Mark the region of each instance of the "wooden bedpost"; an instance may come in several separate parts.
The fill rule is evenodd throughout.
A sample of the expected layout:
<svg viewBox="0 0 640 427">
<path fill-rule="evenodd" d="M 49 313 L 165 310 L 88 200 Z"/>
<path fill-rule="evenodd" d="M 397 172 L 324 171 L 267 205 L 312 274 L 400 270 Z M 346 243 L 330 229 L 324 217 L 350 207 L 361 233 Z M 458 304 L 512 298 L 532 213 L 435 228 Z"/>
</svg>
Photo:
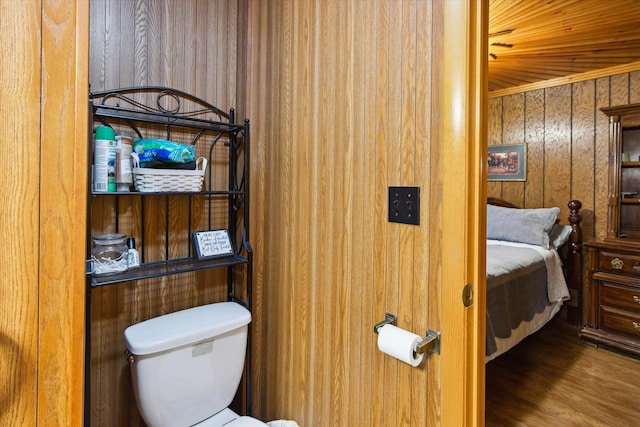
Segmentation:
<svg viewBox="0 0 640 427">
<path fill-rule="evenodd" d="M 571 200 L 568 204 L 570 211 L 568 219 L 572 229 L 565 257 L 566 269 L 565 278 L 566 276 L 571 299 L 567 304 L 567 322 L 573 325 L 581 326 L 582 316 L 582 233 L 580 225 L 582 218 L 580 211 L 582 205 L 580 201 L 576 200 Z"/>
</svg>

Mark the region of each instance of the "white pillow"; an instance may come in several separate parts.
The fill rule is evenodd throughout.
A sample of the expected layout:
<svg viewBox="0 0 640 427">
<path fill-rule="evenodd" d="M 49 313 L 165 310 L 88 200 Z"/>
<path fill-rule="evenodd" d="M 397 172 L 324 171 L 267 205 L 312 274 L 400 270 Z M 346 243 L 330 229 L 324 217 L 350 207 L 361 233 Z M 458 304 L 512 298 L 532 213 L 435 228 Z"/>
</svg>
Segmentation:
<svg viewBox="0 0 640 427">
<path fill-rule="evenodd" d="M 550 248 L 550 238 L 549 234 L 553 226 L 556 222 L 560 209 L 556 207 L 549 208 L 529 209 L 508 208 L 491 205 L 487 205 L 487 239 L 524 243 L 540 246 L 546 249 Z"/>
</svg>

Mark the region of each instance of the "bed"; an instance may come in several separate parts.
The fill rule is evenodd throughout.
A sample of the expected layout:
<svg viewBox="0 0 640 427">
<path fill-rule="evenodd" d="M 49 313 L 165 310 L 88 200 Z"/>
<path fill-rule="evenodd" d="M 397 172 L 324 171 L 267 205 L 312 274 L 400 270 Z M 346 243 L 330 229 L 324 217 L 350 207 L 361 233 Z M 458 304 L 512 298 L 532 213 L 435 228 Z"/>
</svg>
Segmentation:
<svg viewBox="0 0 640 427">
<path fill-rule="evenodd" d="M 486 362 L 493 360 L 545 325 L 566 305 L 567 321 L 571 323 L 580 323 L 581 256 L 580 201 L 573 200 L 568 204 L 570 212 L 567 226 L 558 221 L 559 208 L 520 209 L 505 200 L 489 197 L 487 205 L 487 265 Z"/>
</svg>

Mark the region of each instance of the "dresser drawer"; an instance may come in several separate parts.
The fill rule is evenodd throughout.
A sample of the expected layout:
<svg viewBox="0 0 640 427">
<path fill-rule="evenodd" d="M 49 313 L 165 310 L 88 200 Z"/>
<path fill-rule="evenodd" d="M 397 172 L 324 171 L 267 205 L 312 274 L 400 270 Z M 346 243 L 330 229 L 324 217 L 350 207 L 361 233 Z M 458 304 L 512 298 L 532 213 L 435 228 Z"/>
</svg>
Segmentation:
<svg viewBox="0 0 640 427">
<path fill-rule="evenodd" d="M 614 273 L 620 273 L 640 276 L 640 255 L 614 251 L 602 250 L 600 252 L 598 269 L 601 271 L 606 271 Z"/>
<path fill-rule="evenodd" d="M 628 334 L 640 338 L 640 314 L 638 314 L 605 306 L 600 306 L 600 327 L 609 330 Z"/>
<path fill-rule="evenodd" d="M 622 285 L 606 281 L 600 281 L 600 304 L 603 305 L 627 309 L 640 316 L 640 289 Z"/>
<path fill-rule="evenodd" d="M 618 240 L 589 241 L 584 245 L 588 250 L 589 274 L 587 278 L 589 291 L 587 321 L 580 333 L 581 340 L 632 354 L 640 357 L 640 239 L 636 241 Z"/>
</svg>

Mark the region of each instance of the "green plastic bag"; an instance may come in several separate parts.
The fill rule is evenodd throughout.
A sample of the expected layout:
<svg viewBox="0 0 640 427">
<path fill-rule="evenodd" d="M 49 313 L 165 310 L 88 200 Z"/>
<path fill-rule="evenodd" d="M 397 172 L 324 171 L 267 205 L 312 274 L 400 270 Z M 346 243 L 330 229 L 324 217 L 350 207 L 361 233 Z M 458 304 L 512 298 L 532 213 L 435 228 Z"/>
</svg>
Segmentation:
<svg viewBox="0 0 640 427">
<path fill-rule="evenodd" d="M 138 156 L 142 165 L 143 163 L 158 160 L 163 162 L 183 164 L 195 161 L 195 147 L 192 145 L 185 145 L 166 140 L 158 139 L 136 139 L 133 144 L 133 150 Z"/>
</svg>

